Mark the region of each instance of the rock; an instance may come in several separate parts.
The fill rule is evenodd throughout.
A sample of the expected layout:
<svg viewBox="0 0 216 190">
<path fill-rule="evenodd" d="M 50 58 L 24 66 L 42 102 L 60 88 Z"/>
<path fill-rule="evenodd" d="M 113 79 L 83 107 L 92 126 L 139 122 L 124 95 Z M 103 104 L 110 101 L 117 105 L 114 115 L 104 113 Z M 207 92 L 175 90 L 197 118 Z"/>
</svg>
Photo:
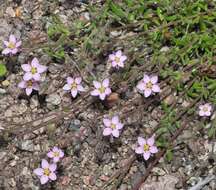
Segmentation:
<svg viewBox="0 0 216 190">
<path fill-rule="evenodd" d="M 128 188 L 126 184 L 122 184 L 119 189 L 120 190 L 128 190 Z"/>
<path fill-rule="evenodd" d="M 0 88 L 0 94 L 5 94 L 6 92 L 6 90 L 2 88 Z"/>
<path fill-rule="evenodd" d="M 73 131 L 74 129 L 75 131 L 79 130 L 81 122 L 79 121 L 81 120 L 76 119 L 74 120 L 72 120 L 69 126 L 69 129 Z"/>
<path fill-rule="evenodd" d="M 104 175 L 109 176 L 112 172 L 111 167 L 109 165 L 105 165 L 103 168 L 103 171 Z"/>
<path fill-rule="evenodd" d="M 0 41 L 4 40 L 8 38 L 12 28 L 12 26 L 8 24 L 6 20 L 4 19 L 0 19 Z"/>
<path fill-rule="evenodd" d="M 27 141 L 23 141 L 18 144 L 18 146 L 21 150 L 32 151 L 33 153 L 34 149 L 34 145 L 32 141 L 33 140 L 25 140 Z"/>
<path fill-rule="evenodd" d="M 46 99 L 46 102 L 56 106 L 57 104 L 58 106 L 61 102 L 61 97 L 57 94 L 50 94 L 52 95 L 48 95 Z"/>
<path fill-rule="evenodd" d="M 16 15 L 14 9 L 11 7 L 7 7 L 6 10 L 6 14 L 11 17 L 15 17 Z"/>
<path fill-rule="evenodd" d="M 172 95 L 169 95 L 169 96 L 165 98 L 164 102 L 168 105 L 170 105 L 174 103 L 175 99 L 176 99 L 174 95 L 170 94 Z"/>
<path fill-rule="evenodd" d="M 10 82 L 8 80 L 4 80 L 2 83 L 2 85 L 6 87 L 10 85 Z"/>
<path fill-rule="evenodd" d="M 165 46 L 161 48 L 160 51 L 161 52 L 165 52 L 169 51 L 170 48 L 167 46 Z"/>
</svg>

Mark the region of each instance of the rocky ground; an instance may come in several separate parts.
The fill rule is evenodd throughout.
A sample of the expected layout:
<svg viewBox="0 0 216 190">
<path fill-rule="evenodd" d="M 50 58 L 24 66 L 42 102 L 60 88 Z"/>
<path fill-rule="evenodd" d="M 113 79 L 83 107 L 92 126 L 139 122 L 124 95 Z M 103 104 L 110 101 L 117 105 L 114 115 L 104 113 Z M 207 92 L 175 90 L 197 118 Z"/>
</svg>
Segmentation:
<svg viewBox="0 0 216 190">
<path fill-rule="evenodd" d="M 19 55 L 9 58 L 0 57 L 1 62 L 7 63 L 8 71 L 6 76 L 0 78 L 0 127 L 5 128 L 0 131 L 0 189 L 4 190 L 37 190 L 41 189 L 70 190 L 104 190 L 109 189 L 132 190 L 137 183 L 145 174 L 148 167 L 155 158 L 145 163 L 142 158 L 137 156 L 133 159 L 137 136 L 141 134 L 146 135 L 151 133 L 161 122 L 165 112 L 157 97 L 146 101 L 134 88 L 133 82 L 143 69 L 139 64 L 134 64 L 134 72 L 130 73 L 128 79 L 124 80 L 109 69 L 105 62 L 107 56 L 110 51 L 104 52 L 101 57 L 82 54 L 83 44 L 78 42 L 80 47 L 73 44 L 73 40 L 78 41 L 77 37 L 70 36 L 72 45 L 64 48 L 66 53 L 64 59 L 54 58 L 48 53 L 44 53 L 44 48 L 51 47 L 57 48 L 61 41 L 52 42 L 48 36 L 47 30 L 52 23 L 52 14 L 58 15 L 61 22 L 73 31 L 71 23 L 78 19 L 82 20 L 87 25 L 92 20 L 96 19 L 91 15 L 89 7 L 103 7 L 104 1 L 79 1 L 61 0 L 57 1 L 29 0 L 20 0 L 12 1 L 1 1 L 0 16 L 0 41 L 7 39 L 11 32 L 23 41 L 22 50 Z M 171 153 L 159 159 L 159 163 L 155 165 L 140 189 L 147 190 L 153 189 L 168 190 L 180 189 L 184 190 L 192 188 L 198 183 L 215 175 L 216 148 L 214 139 L 209 138 L 207 130 L 215 124 L 215 112 L 210 118 L 201 120 L 197 115 L 182 115 L 179 124 L 188 126 L 175 140 L 170 148 Z M 41 84 L 39 93 L 33 93 L 29 98 L 16 86 L 21 80 L 23 74 L 20 65 L 25 63 L 33 57 L 37 57 L 43 65 L 48 66 L 48 71 Z M 39 178 L 32 172 L 38 166 L 49 150 L 56 145 L 64 150 L 65 156 L 58 166 L 58 179 L 54 182 L 44 185 L 40 185 Z M 102 103 L 87 95 L 91 85 L 90 80 L 95 77 L 105 78 L 109 76 L 112 80 L 114 94 L 106 101 Z M 158 98 L 163 100 L 168 104 L 183 110 L 191 109 L 191 104 L 195 99 L 189 99 L 174 90 L 167 88 L 171 83 L 171 78 L 161 81 L 162 95 Z M 125 125 L 120 138 L 114 140 L 102 137 L 102 130 L 103 126 L 101 118 L 110 113 L 117 113 L 122 116 L 122 120 Z M 74 73 L 83 75 L 87 92 L 73 100 L 70 95 L 62 89 L 65 82 L 66 77 Z M 212 178 L 206 185 L 201 185 L 203 190 L 216 190 L 216 178 Z M 149 62 L 149 55 L 151 51 L 148 46 L 143 45 L 145 62 Z M 131 35 L 126 32 L 112 31 L 110 35 L 115 37 Z M 152 71 L 157 74 L 159 69 L 150 65 L 145 71 Z M 185 79 L 185 90 L 189 85 L 189 80 Z M 164 46 L 159 50 L 167 51 L 168 46 Z M 172 131 L 173 137 L 176 131 Z M 127 85 L 128 80 L 131 84 Z"/>
</svg>

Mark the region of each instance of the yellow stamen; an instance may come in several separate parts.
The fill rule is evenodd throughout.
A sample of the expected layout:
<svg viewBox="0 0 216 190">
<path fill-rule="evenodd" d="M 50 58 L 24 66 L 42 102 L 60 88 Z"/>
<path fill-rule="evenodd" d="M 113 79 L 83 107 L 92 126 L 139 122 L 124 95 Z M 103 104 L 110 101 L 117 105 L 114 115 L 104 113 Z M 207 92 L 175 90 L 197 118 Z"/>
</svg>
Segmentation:
<svg viewBox="0 0 216 190">
<path fill-rule="evenodd" d="M 115 130 L 116 126 L 115 124 L 111 124 L 111 126 L 110 126 L 113 130 L 114 128 Z"/>
<path fill-rule="evenodd" d="M 33 74 L 37 73 L 37 68 L 33 67 L 32 66 L 31 73 Z"/>
<path fill-rule="evenodd" d="M 98 89 L 100 93 L 104 93 L 105 92 L 105 88 L 102 86 Z"/>
<path fill-rule="evenodd" d="M 115 60 L 118 64 L 120 62 L 120 58 L 119 57 L 115 57 Z"/>
<path fill-rule="evenodd" d="M 71 84 L 71 88 L 73 89 L 74 87 L 76 89 L 77 88 L 77 84 L 75 82 Z"/>
<path fill-rule="evenodd" d="M 44 171 L 44 175 L 49 176 L 51 172 L 50 172 L 49 168 L 45 168 Z"/>
<path fill-rule="evenodd" d="M 59 152 L 53 152 L 53 156 L 55 157 L 59 157 Z"/>
<path fill-rule="evenodd" d="M 203 109 L 204 112 L 207 112 L 208 111 L 208 107 L 206 106 L 204 106 Z"/>
<path fill-rule="evenodd" d="M 146 151 L 149 151 L 149 147 L 150 148 L 148 144 L 145 144 L 143 148 L 145 152 Z"/>
<path fill-rule="evenodd" d="M 153 83 L 150 82 L 146 83 L 146 87 L 150 89 L 151 89 L 153 85 L 151 84 Z"/>
<path fill-rule="evenodd" d="M 13 49 L 16 47 L 14 43 L 10 42 L 9 41 L 8 48 Z"/>
<path fill-rule="evenodd" d="M 27 80 L 27 85 L 28 87 L 32 87 L 33 84 L 31 80 L 29 80 L 28 82 Z"/>
</svg>

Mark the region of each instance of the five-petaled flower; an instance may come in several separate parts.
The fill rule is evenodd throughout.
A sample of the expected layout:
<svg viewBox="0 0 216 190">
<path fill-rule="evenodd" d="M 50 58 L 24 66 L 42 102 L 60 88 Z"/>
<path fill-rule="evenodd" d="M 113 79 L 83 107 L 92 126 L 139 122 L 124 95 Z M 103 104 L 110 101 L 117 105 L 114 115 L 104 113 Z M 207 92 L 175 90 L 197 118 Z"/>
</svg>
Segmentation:
<svg viewBox="0 0 216 190">
<path fill-rule="evenodd" d="M 111 62 L 112 67 L 116 67 L 117 68 L 122 67 L 123 69 L 124 65 L 124 62 L 127 58 L 127 56 L 123 55 L 121 50 L 118 50 L 118 51 L 114 53 L 109 55 L 109 60 L 107 61 Z"/>
<path fill-rule="evenodd" d="M 26 81 L 25 80 L 21 81 L 18 85 L 19 88 L 25 89 L 26 94 L 29 96 L 32 92 L 34 90 L 38 91 L 39 90 L 39 86 L 37 81 L 33 80 L 30 80 Z"/>
<path fill-rule="evenodd" d="M 33 59 L 30 64 L 25 64 L 21 65 L 22 69 L 26 72 L 24 75 L 23 79 L 26 81 L 33 79 L 37 81 L 40 81 L 41 77 L 41 75 L 39 75 L 47 70 L 47 67 L 40 64 L 39 63 L 38 59 L 37 58 L 33 58 Z"/>
<path fill-rule="evenodd" d="M 157 85 L 158 80 L 158 76 L 149 76 L 145 74 L 144 75 L 143 79 L 139 82 L 137 86 L 138 89 L 142 94 L 143 92 L 145 97 L 149 97 L 152 93 L 156 93 L 160 92 L 160 88 L 158 84 Z"/>
<path fill-rule="evenodd" d="M 64 156 L 64 152 L 60 149 L 57 147 L 53 147 L 51 151 L 47 153 L 47 155 L 48 157 L 53 159 L 54 162 L 58 162 L 60 159 L 61 158 L 65 157 Z"/>
<path fill-rule="evenodd" d="M 119 131 L 123 128 L 123 124 L 119 121 L 119 117 L 118 116 L 113 116 L 110 120 L 109 118 L 105 118 L 104 117 L 103 122 L 105 126 L 105 127 L 103 131 L 103 135 L 106 136 L 107 136 L 111 135 L 115 137 L 119 137 Z"/>
<path fill-rule="evenodd" d="M 153 144 L 155 143 L 154 134 L 152 137 L 147 139 L 147 140 L 141 137 L 138 137 L 138 146 L 135 150 L 136 153 L 138 154 L 142 154 L 145 160 L 148 160 L 150 158 L 151 154 L 154 154 L 158 152 L 158 150 L 156 146 Z"/>
<path fill-rule="evenodd" d="M 199 115 L 202 116 L 210 116 L 211 114 L 212 107 L 209 103 L 205 103 L 207 104 L 201 105 L 199 107 Z"/>
<path fill-rule="evenodd" d="M 41 168 L 38 168 L 34 170 L 34 173 L 38 176 L 39 176 L 41 184 L 45 184 L 46 183 L 50 180 L 54 181 L 55 179 L 56 181 L 57 177 L 55 173 L 57 166 L 55 163 L 51 164 L 48 163 L 47 160 L 43 159 L 41 163 Z"/>
<path fill-rule="evenodd" d="M 22 43 L 21 41 L 17 41 L 16 37 L 14 35 L 10 35 L 9 37 L 9 41 L 3 41 L 5 48 L 2 52 L 2 54 L 6 55 L 9 54 L 15 54 L 19 51 L 18 50 Z"/>
<path fill-rule="evenodd" d="M 86 91 L 85 90 L 81 84 L 82 80 L 82 78 L 80 77 L 73 78 L 69 77 L 67 77 L 67 84 L 64 85 L 63 89 L 67 91 L 70 90 L 72 97 L 75 98 L 80 90 L 80 92 Z"/>
<path fill-rule="evenodd" d="M 111 89 L 109 87 L 109 79 L 107 78 L 105 79 L 101 82 L 95 81 L 93 81 L 93 84 L 95 88 L 95 90 L 91 91 L 91 95 L 94 96 L 100 96 L 98 97 L 102 100 L 106 99 L 104 98 L 111 93 Z"/>
</svg>

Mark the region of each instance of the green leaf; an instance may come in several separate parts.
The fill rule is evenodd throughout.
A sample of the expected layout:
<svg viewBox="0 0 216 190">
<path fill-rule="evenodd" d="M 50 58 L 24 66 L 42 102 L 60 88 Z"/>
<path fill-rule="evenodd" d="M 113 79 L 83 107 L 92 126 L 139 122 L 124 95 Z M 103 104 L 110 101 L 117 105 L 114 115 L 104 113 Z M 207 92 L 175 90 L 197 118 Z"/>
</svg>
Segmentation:
<svg viewBox="0 0 216 190">
<path fill-rule="evenodd" d="M 1 63 L 0 64 L 0 77 L 5 76 L 7 72 L 7 69 L 5 65 Z"/>
</svg>

